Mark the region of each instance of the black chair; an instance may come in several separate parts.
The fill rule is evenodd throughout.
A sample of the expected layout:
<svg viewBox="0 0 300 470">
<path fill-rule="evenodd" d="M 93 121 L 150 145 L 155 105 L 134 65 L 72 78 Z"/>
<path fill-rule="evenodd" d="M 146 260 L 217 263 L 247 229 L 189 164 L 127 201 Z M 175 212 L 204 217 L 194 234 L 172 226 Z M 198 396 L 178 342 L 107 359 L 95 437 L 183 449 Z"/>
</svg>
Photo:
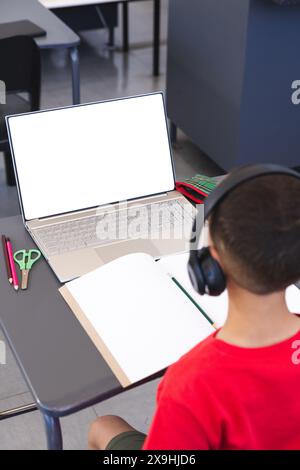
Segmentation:
<svg viewBox="0 0 300 470">
<path fill-rule="evenodd" d="M 41 72 L 41 68 L 40 51 L 33 38 L 26 36 L 16 36 L 0 40 L 0 80 L 5 83 L 6 93 L 6 98 L 5 103 L 0 104 L 0 152 L 4 152 L 6 171 L 6 180 L 8 185 L 14 185 L 15 181 L 13 167 L 9 148 L 7 132 L 5 120 L 5 116 L 12 114 L 19 114 L 39 110 L 40 104 Z M 19 94 L 25 92 L 28 94 L 28 100 Z"/>
</svg>

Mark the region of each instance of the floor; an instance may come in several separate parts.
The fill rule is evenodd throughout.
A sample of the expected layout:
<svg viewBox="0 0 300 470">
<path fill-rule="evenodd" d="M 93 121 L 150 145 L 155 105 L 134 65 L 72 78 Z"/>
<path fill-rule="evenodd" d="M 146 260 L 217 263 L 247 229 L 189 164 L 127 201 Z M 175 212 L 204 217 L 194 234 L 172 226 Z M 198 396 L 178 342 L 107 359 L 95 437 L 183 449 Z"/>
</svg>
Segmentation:
<svg viewBox="0 0 300 470">
<path fill-rule="evenodd" d="M 138 2 L 130 5 L 130 40 L 132 47 L 129 53 L 125 55 L 121 51 L 121 28 L 116 30 L 116 51 L 111 51 L 106 47 L 107 35 L 105 30 L 82 33 L 82 44 L 80 50 L 81 72 L 81 102 L 87 102 L 165 89 L 167 18 L 168 0 L 162 0 L 162 22 L 161 75 L 157 78 L 152 77 L 152 50 L 150 41 L 152 37 L 152 2 Z M 65 449 L 85 449 L 87 445 L 87 433 L 89 424 L 97 415 L 108 414 L 118 414 L 142 431 L 147 432 L 155 406 L 155 392 L 159 381 L 155 381 L 62 420 L 62 425 Z M 71 105 L 70 68 L 68 60 L 65 53 L 43 52 L 42 108 Z M 38 411 L 23 416 L 0 422 L 0 449 L 45 449 L 46 445 L 42 420 Z M 218 175 L 223 171 L 190 142 L 185 135 L 179 132 L 178 141 L 174 150 L 175 168 L 178 180 L 200 172 L 210 175 Z M 0 410 L 30 403 L 32 398 L 7 345 L 7 364 L 0 366 Z M 16 189 L 5 185 L 4 161 L 0 153 L 0 217 L 12 216 L 19 213 Z M 4 338 L 0 329 L 0 340 Z"/>
</svg>

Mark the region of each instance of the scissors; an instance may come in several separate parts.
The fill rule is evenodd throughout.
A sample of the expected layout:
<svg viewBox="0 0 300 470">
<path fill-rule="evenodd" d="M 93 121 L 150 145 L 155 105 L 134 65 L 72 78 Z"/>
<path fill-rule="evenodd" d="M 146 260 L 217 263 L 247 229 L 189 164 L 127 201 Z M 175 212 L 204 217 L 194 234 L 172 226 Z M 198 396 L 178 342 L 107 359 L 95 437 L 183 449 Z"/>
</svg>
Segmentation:
<svg viewBox="0 0 300 470">
<path fill-rule="evenodd" d="M 21 287 L 22 290 L 27 289 L 28 285 L 28 279 L 30 270 L 35 263 L 39 260 L 41 256 L 41 252 L 40 251 L 36 249 L 32 249 L 28 250 L 23 249 L 18 251 L 14 253 L 14 259 L 15 261 L 19 266 L 22 274 Z"/>
</svg>

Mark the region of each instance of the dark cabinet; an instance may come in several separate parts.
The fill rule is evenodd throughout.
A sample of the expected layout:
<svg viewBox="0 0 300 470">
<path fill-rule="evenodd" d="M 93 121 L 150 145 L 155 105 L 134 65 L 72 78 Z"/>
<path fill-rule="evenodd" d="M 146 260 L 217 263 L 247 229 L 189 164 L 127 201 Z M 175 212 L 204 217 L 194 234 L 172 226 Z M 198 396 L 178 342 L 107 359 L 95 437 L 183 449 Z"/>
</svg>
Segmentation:
<svg viewBox="0 0 300 470">
<path fill-rule="evenodd" d="M 169 33 L 167 79 L 167 112 L 172 123 L 183 130 L 195 143 L 219 165 L 227 170 L 236 165 L 260 162 L 280 163 L 289 166 L 300 166 L 300 5 L 281 6 L 272 0 L 171 0 L 169 6 Z"/>
</svg>

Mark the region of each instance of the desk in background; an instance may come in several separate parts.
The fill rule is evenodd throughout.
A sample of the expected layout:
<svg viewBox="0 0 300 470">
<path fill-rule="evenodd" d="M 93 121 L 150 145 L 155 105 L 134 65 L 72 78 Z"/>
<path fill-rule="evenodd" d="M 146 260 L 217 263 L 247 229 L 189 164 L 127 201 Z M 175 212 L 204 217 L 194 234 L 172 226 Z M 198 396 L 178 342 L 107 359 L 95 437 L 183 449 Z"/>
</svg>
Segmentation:
<svg viewBox="0 0 300 470">
<path fill-rule="evenodd" d="M 122 4 L 123 12 L 123 51 L 128 53 L 129 47 L 129 11 L 128 13 L 129 2 L 138 1 L 144 1 L 142 0 L 39 0 L 45 7 L 50 9 L 73 28 L 79 20 L 76 19 L 76 11 L 80 12 L 79 8 L 95 7 L 98 18 L 98 23 L 105 24 L 106 20 L 105 16 L 101 12 L 101 6 L 109 6 L 117 8 L 118 4 Z M 159 76 L 160 49 L 160 24 L 161 0 L 153 0 L 153 76 Z M 107 13 L 111 15 L 111 21 L 107 21 L 107 25 L 110 37 L 109 40 L 109 45 L 114 45 L 114 27 L 116 24 L 116 8 Z M 70 24 L 68 20 L 68 10 L 73 11 L 74 15 L 73 20 L 70 16 Z M 95 24 L 93 19 L 92 25 Z M 78 30 L 77 26 L 74 30 Z"/>
<path fill-rule="evenodd" d="M 180 128 L 201 150 L 225 170 L 241 165 L 260 163 L 275 163 L 291 167 L 298 167 L 300 150 L 299 131 L 300 108 L 296 100 L 293 104 L 293 93 L 298 90 L 292 87 L 293 81 L 299 79 L 298 46 L 300 39 L 300 6 L 295 4 L 297 0 L 284 2 L 287 6 L 281 6 L 272 0 L 188 0 L 170 0 L 169 5 L 169 24 L 167 70 L 167 113 L 171 122 L 172 140 L 176 139 L 176 127 Z"/>
<path fill-rule="evenodd" d="M 80 101 L 80 82 L 79 59 L 78 47 L 80 43 L 80 38 L 73 31 L 51 12 L 48 10 L 36 0 L 1 0 L 1 23 L 11 22 L 26 19 L 31 21 L 46 31 L 46 36 L 40 37 L 35 39 L 38 46 L 42 49 L 69 49 L 72 68 L 72 86 L 73 104 L 78 104 Z"/>
<path fill-rule="evenodd" d="M 93 29 L 106 28 L 109 33 L 109 38 L 108 45 L 112 47 L 114 46 L 114 31 L 118 24 L 118 6 L 119 0 L 38 0 L 42 5 L 50 10 L 61 20 L 74 31 L 77 32 Z"/>
</svg>

